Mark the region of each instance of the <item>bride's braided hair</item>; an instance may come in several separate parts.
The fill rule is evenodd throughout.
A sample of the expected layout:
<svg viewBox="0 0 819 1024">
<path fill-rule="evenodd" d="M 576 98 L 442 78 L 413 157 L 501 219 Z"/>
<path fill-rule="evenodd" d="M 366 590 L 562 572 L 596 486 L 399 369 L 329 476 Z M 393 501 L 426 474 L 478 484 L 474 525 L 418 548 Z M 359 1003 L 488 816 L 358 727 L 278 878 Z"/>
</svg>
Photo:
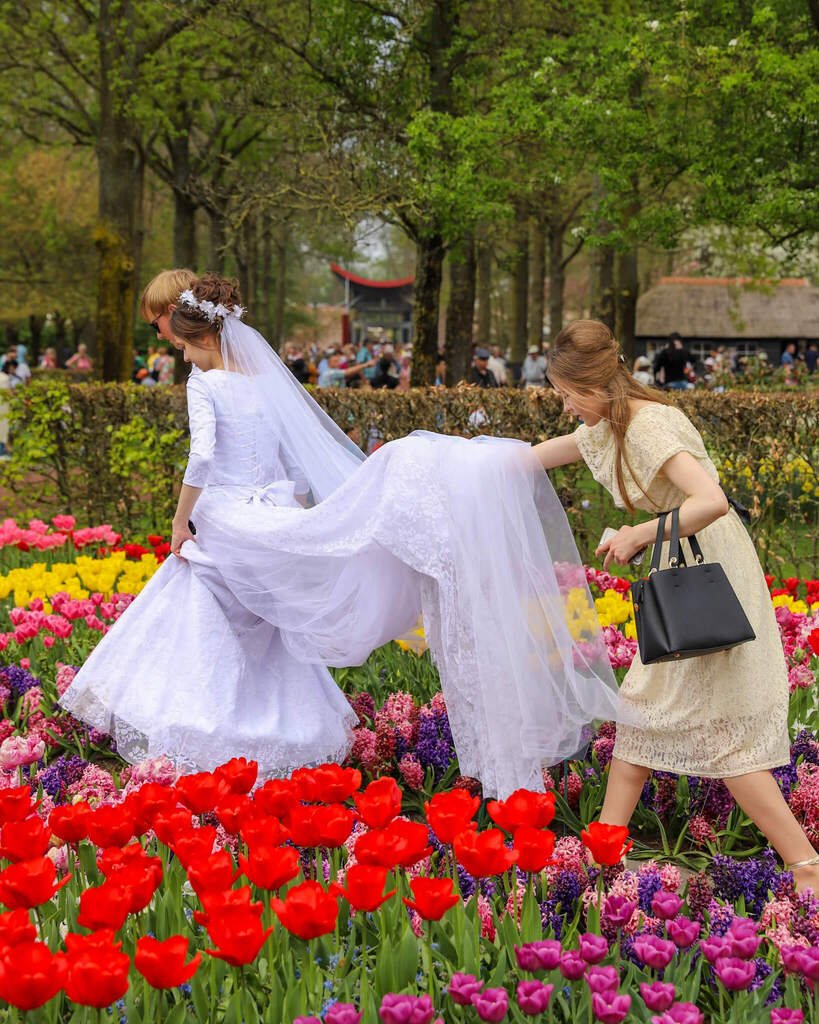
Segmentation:
<svg viewBox="0 0 819 1024">
<path fill-rule="evenodd" d="M 183 293 L 180 301 L 172 312 L 170 320 L 170 329 L 174 336 L 193 345 L 198 345 L 207 337 L 212 336 L 220 330 L 223 320 L 222 315 L 209 313 L 204 309 L 185 301 L 185 297 L 187 293 Z M 213 272 L 205 272 L 193 282 L 189 290 L 196 302 L 230 310 L 242 306 L 238 283 L 234 280 L 223 277 Z"/>
<path fill-rule="evenodd" d="M 629 511 L 635 510 L 627 492 L 624 473 L 624 464 L 645 496 L 645 489 L 632 470 L 625 449 L 625 434 L 631 418 L 630 399 L 639 399 L 666 405 L 670 404 L 665 395 L 638 382 L 627 367 L 619 345 L 609 327 L 600 321 L 581 319 L 572 322 L 560 331 L 549 354 L 547 371 L 550 381 L 564 385 L 568 390 L 609 403 L 609 421 L 615 445 L 615 475 L 622 500 Z"/>
</svg>

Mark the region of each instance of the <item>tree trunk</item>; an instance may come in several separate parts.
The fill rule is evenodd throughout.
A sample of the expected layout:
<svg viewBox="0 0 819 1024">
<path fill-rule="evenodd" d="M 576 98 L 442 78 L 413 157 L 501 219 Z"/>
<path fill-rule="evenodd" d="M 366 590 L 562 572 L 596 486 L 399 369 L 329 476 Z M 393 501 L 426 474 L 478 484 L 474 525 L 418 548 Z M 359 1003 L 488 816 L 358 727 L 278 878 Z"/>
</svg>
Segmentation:
<svg viewBox="0 0 819 1024">
<path fill-rule="evenodd" d="M 550 336 L 553 341 L 562 328 L 564 315 L 565 279 L 565 266 L 563 258 L 564 228 L 558 212 L 551 221 L 548 226 L 549 264 L 549 313 Z"/>
<path fill-rule="evenodd" d="M 470 363 L 473 329 L 476 286 L 476 259 L 474 238 L 471 233 L 464 236 L 449 253 L 450 293 L 446 316 L 445 347 L 448 381 L 451 384 L 465 379 Z"/>
<path fill-rule="evenodd" d="M 272 231 L 270 213 L 266 211 L 261 214 L 260 221 L 261 247 L 261 259 L 259 279 L 259 321 L 262 326 L 262 332 L 278 350 L 278 340 L 274 341 L 273 332 L 271 295 L 273 278 L 272 271 Z"/>
<path fill-rule="evenodd" d="M 173 238 L 173 258 L 175 267 L 195 269 L 196 263 L 195 217 L 197 205 L 191 198 L 189 190 L 191 171 L 189 134 L 183 133 L 167 139 L 167 145 L 170 155 L 173 177 L 172 189 L 174 202 Z"/>
<path fill-rule="evenodd" d="M 225 251 L 227 243 L 223 217 L 220 211 L 210 208 L 208 209 L 209 227 L 208 268 L 216 273 L 224 274 L 225 260 Z"/>
<path fill-rule="evenodd" d="M 513 238 L 514 252 L 512 267 L 513 285 L 513 316 L 511 350 L 511 362 L 520 365 L 525 357 L 527 347 L 528 329 L 529 257 L 529 225 L 526 217 L 519 213 Z"/>
<path fill-rule="evenodd" d="M 128 24 L 133 20 L 133 8 L 129 0 L 101 0 L 98 8 L 97 39 L 100 60 L 99 81 L 99 129 L 96 147 L 99 184 L 98 213 L 95 236 L 99 257 L 97 292 L 96 361 L 104 380 L 127 380 L 130 376 L 133 358 L 133 312 L 136 288 L 135 274 L 138 251 L 135 195 L 140 195 L 144 168 L 132 135 L 134 122 L 122 109 L 119 98 L 127 88 L 120 76 L 134 70 L 122 61 L 120 40 L 128 34 Z"/>
<path fill-rule="evenodd" d="M 438 329 L 440 296 L 445 248 L 441 233 L 433 232 L 422 236 L 417 245 L 413 323 L 413 358 L 411 382 L 413 386 L 431 385 L 434 381 L 434 370 L 438 355 Z"/>
<path fill-rule="evenodd" d="M 633 245 L 630 249 L 618 255 L 617 266 L 617 300 L 616 333 L 628 365 L 631 366 L 635 357 L 636 308 L 639 291 L 638 260 L 637 246 Z"/>
<path fill-rule="evenodd" d="M 287 286 L 289 231 L 287 225 L 282 223 L 274 239 L 275 259 L 275 285 L 273 311 L 273 327 L 270 342 L 278 352 L 284 342 Z"/>
<path fill-rule="evenodd" d="M 543 342 L 544 326 L 544 298 L 546 270 L 546 226 L 540 217 L 532 219 L 530 242 L 530 273 L 528 345 L 540 348 Z"/>
<path fill-rule="evenodd" d="M 477 288 L 478 306 L 477 335 L 476 339 L 479 346 L 488 347 L 491 339 L 492 287 L 492 276 L 493 262 L 492 249 L 486 239 L 480 239 L 477 244 Z"/>
<path fill-rule="evenodd" d="M 592 281 L 592 317 L 601 320 L 614 332 L 615 326 L 614 274 L 614 250 L 609 246 L 604 245 L 598 247 L 594 253 Z"/>
</svg>

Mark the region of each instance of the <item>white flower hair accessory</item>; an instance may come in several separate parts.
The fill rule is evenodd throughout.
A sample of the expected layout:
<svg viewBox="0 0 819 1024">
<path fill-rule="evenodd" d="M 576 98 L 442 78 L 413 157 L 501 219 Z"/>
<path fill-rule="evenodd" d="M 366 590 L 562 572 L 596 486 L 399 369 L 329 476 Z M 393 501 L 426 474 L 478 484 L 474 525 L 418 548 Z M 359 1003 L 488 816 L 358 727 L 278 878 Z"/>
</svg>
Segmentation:
<svg viewBox="0 0 819 1024">
<path fill-rule="evenodd" d="M 210 323 L 214 323 L 217 318 L 223 320 L 233 317 L 241 319 L 245 311 L 243 307 L 236 305 L 228 307 L 220 303 L 216 304 L 208 300 L 199 300 L 189 288 L 180 294 L 180 303 L 199 310 L 205 316 Z"/>
</svg>

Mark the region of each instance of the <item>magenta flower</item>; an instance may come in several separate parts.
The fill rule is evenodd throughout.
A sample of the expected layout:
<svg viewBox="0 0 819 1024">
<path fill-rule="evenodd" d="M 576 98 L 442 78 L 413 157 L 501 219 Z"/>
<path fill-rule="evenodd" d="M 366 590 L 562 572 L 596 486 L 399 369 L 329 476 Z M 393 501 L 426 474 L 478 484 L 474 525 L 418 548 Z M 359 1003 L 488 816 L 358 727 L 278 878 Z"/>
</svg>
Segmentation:
<svg viewBox="0 0 819 1024">
<path fill-rule="evenodd" d="M 459 1005 L 471 1005 L 473 1001 L 473 997 L 483 988 L 484 983 L 471 974 L 455 973 L 451 977 L 448 989 L 448 993 L 453 1002 Z"/>
<path fill-rule="evenodd" d="M 661 890 L 654 895 L 652 902 L 652 911 L 657 918 L 667 921 L 676 917 L 682 906 L 682 901 L 676 893 Z"/>
<path fill-rule="evenodd" d="M 720 982 L 730 991 L 746 990 L 756 974 L 756 964 L 736 957 L 718 957 L 715 966 L 715 973 Z"/>
<path fill-rule="evenodd" d="M 619 994 L 612 989 L 606 992 L 596 992 L 592 994 L 592 1011 L 596 1019 L 603 1024 L 620 1024 L 628 1014 L 631 1004 L 631 997 L 626 994 Z"/>
<path fill-rule="evenodd" d="M 599 992 L 617 989 L 620 980 L 616 968 L 612 966 L 593 966 L 588 968 L 585 974 L 585 978 L 592 992 Z"/>
<path fill-rule="evenodd" d="M 300 1016 L 294 1019 L 293 1024 L 322 1024 L 320 1018 L 313 1016 Z"/>
<path fill-rule="evenodd" d="M 805 947 L 791 944 L 789 945 L 784 945 L 780 948 L 780 952 L 783 965 L 788 972 L 795 973 L 801 973 L 801 965 L 799 961 L 799 955 L 803 952 Z"/>
<path fill-rule="evenodd" d="M 638 958 L 648 967 L 660 970 L 668 966 L 677 951 L 674 943 L 649 934 L 640 936 L 633 942 L 633 949 Z"/>
<path fill-rule="evenodd" d="M 711 964 L 715 963 L 718 958 L 730 955 L 730 943 L 725 936 L 711 936 L 700 941 L 700 950 L 702 954 Z"/>
<path fill-rule="evenodd" d="M 770 1018 L 771 1024 L 803 1024 L 804 1020 L 804 1012 L 800 1009 L 794 1009 L 783 1007 L 781 1008 L 772 1008 Z"/>
<path fill-rule="evenodd" d="M 429 995 L 417 997 L 411 995 L 388 993 L 383 997 L 379 1011 L 379 1015 L 383 1024 L 431 1024 L 434 1014 L 434 1009 Z"/>
<path fill-rule="evenodd" d="M 579 941 L 579 952 L 587 964 L 596 964 L 602 961 L 608 954 L 608 941 L 602 936 L 587 932 L 580 936 Z"/>
<path fill-rule="evenodd" d="M 749 959 L 753 958 L 761 941 L 755 922 L 742 918 L 735 918 L 732 922 L 725 937 L 729 947 L 729 956 L 738 957 L 744 959 Z"/>
<path fill-rule="evenodd" d="M 7 737 L 0 745 L 0 768 L 12 769 L 37 762 L 43 757 L 45 750 L 45 742 L 35 735 L 25 736 L 16 735 Z"/>
<path fill-rule="evenodd" d="M 533 1016 L 543 1015 L 548 1008 L 554 986 L 550 984 L 545 984 L 537 980 L 523 980 L 518 983 L 516 993 L 518 1006 L 525 1014 Z"/>
<path fill-rule="evenodd" d="M 520 968 L 527 971 L 550 970 L 557 968 L 560 962 L 562 951 L 561 943 L 556 940 L 542 940 L 536 942 L 524 944 L 522 947 L 514 946 L 517 961 Z"/>
<path fill-rule="evenodd" d="M 362 1016 L 362 1012 L 357 1011 L 353 1004 L 339 1002 L 332 1005 L 327 1011 L 325 1018 L 325 1024 L 359 1024 Z"/>
<path fill-rule="evenodd" d="M 507 991 L 503 988 L 484 989 L 473 997 L 473 1005 L 480 1019 L 487 1022 L 498 1022 L 504 1019 L 508 1011 L 509 1002 Z"/>
<path fill-rule="evenodd" d="M 674 984 L 656 981 L 650 984 L 641 982 L 639 986 L 640 994 L 646 1006 L 650 1011 L 663 1013 L 672 1006 L 676 994 Z"/>
<path fill-rule="evenodd" d="M 797 962 L 799 967 L 799 971 L 808 979 L 813 982 L 819 981 L 819 947 L 815 946 L 808 947 L 810 948 L 802 949 L 797 955 Z"/>
<path fill-rule="evenodd" d="M 637 901 L 631 900 L 620 894 L 612 894 L 606 898 L 603 913 L 604 919 L 615 928 L 625 927 L 630 921 L 637 906 Z"/>
<path fill-rule="evenodd" d="M 704 1020 L 703 1014 L 694 1004 L 688 1003 L 677 1003 L 670 1006 L 669 1010 L 658 1016 L 652 1016 L 652 1024 L 703 1024 Z"/>
<path fill-rule="evenodd" d="M 578 951 L 574 950 L 567 950 L 562 954 L 559 965 L 559 969 L 564 978 L 571 981 L 577 980 L 584 975 L 587 966 L 586 962 Z"/>
<path fill-rule="evenodd" d="M 698 923 L 685 916 L 681 916 L 673 920 L 668 921 L 666 926 L 669 937 L 675 944 L 678 948 L 686 949 L 693 945 L 699 936 L 700 932 L 700 927 Z"/>
</svg>

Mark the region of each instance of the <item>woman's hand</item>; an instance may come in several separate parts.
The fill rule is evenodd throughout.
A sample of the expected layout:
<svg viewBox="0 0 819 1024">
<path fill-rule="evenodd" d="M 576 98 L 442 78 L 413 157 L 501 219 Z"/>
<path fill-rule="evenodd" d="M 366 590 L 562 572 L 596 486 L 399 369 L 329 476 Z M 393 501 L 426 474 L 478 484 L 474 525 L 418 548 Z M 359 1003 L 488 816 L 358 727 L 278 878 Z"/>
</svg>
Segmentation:
<svg viewBox="0 0 819 1024">
<path fill-rule="evenodd" d="M 171 549 L 172 554 L 177 557 L 182 558 L 180 551 L 182 545 L 187 541 L 196 541 L 187 521 L 178 523 L 175 519 L 172 524 Z"/>
<path fill-rule="evenodd" d="M 596 555 L 605 554 L 603 569 L 607 570 L 612 561 L 625 566 L 640 551 L 647 546 L 644 537 L 644 532 L 640 528 L 626 525 L 620 528 L 615 535 L 596 549 Z"/>
</svg>

